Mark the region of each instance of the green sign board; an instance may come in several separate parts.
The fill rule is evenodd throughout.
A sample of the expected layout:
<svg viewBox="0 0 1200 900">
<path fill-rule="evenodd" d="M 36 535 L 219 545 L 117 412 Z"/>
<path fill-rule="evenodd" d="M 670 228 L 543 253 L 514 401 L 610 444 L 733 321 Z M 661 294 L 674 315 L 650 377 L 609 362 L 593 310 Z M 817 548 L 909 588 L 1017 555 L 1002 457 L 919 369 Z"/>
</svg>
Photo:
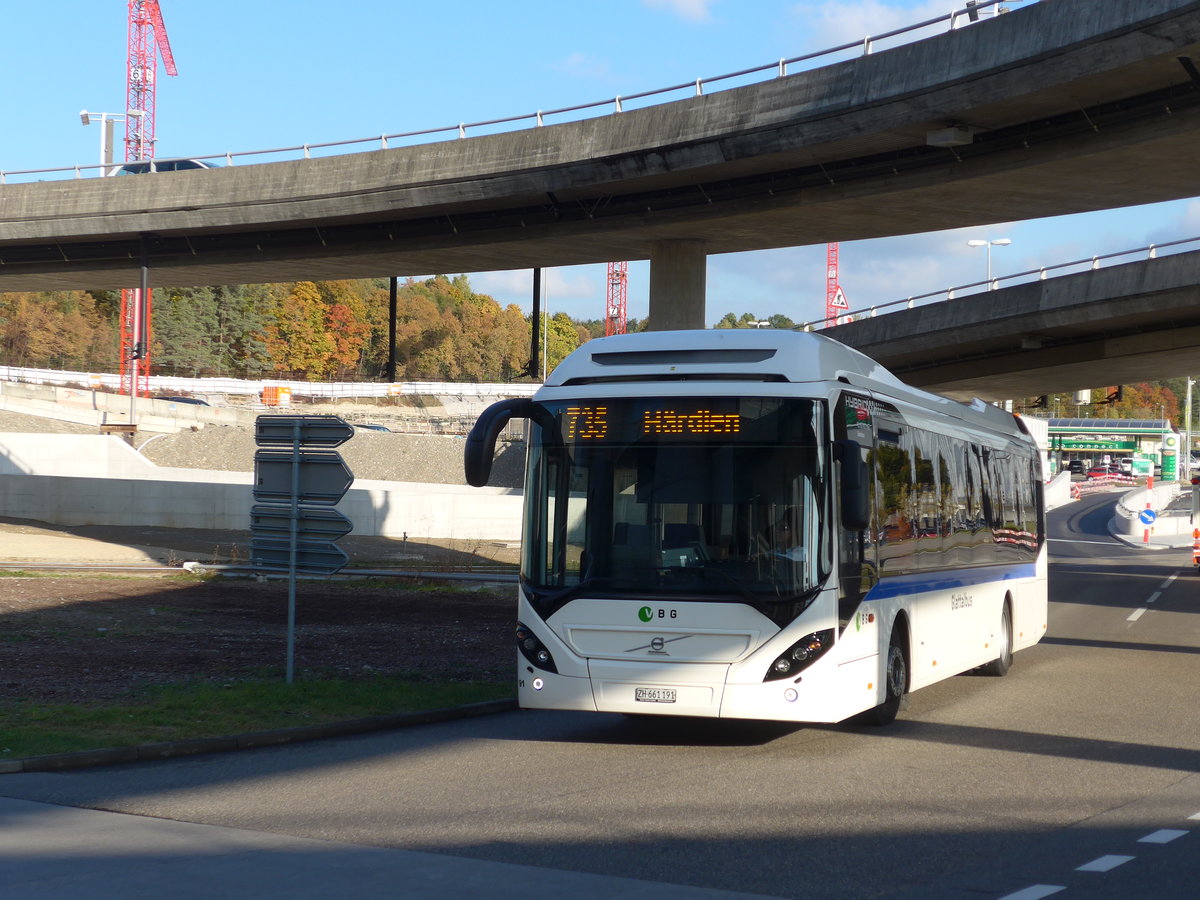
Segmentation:
<svg viewBox="0 0 1200 900">
<path fill-rule="evenodd" d="M 1058 439 L 1053 442 L 1053 446 L 1058 449 L 1067 450 L 1123 451 L 1133 451 L 1137 449 L 1138 445 L 1136 441 L 1081 440 Z"/>
</svg>

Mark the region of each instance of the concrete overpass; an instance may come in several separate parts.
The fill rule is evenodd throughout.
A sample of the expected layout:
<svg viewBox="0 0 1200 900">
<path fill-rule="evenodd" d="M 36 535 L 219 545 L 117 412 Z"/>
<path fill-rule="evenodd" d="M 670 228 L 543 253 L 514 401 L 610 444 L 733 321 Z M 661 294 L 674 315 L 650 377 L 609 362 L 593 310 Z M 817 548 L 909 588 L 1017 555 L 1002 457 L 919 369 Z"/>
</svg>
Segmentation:
<svg viewBox="0 0 1200 900">
<path fill-rule="evenodd" d="M 321 159 L 128 177 L 0 186 L 0 291 L 135 286 L 143 253 L 154 285 L 262 282 L 571 265 L 621 259 L 651 259 L 650 314 L 655 327 L 704 327 L 704 259 L 717 253 L 877 237 L 1108 208 L 1191 196 L 1196 192 L 1195 161 L 1200 111 L 1200 2 L 1181 0 L 1048 0 L 949 33 L 847 62 L 691 99 L 582 121 L 496 135 Z"/>
<path fill-rule="evenodd" d="M 954 398 L 1001 400 L 1108 385 L 1157 380 L 1200 371 L 1200 250 L 984 292 L 950 301 L 853 322 L 821 331 L 875 358 L 907 382 Z"/>
</svg>

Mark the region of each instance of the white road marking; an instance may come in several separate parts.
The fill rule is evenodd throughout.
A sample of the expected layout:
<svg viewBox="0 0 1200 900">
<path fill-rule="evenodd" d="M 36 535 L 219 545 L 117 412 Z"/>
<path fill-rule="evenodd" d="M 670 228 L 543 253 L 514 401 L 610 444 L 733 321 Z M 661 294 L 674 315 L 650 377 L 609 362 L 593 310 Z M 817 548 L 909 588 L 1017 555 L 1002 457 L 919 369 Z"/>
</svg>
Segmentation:
<svg viewBox="0 0 1200 900">
<path fill-rule="evenodd" d="M 1136 622 L 1146 611 L 1146 607 L 1142 607 L 1135 610 L 1131 615 L 1127 617 L 1127 621 Z"/>
<path fill-rule="evenodd" d="M 1117 855 L 1105 855 L 1076 868 L 1076 871 L 1087 872 L 1107 872 L 1119 866 L 1136 858 L 1135 856 Z"/>
<path fill-rule="evenodd" d="M 1178 572 L 1168 577 L 1163 583 L 1160 587 L 1161 590 L 1165 590 L 1175 581 L 1179 574 Z"/>
<path fill-rule="evenodd" d="M 1162 595 L 1162 591 L 1158 591 L 1151 595 L 1145 602 L 1148 604 L 1153 603 Z"/>
<path fill-rule="evenodd" d="M 1039 900 L 1066 889 L 1066 886 L 1050 885 L 1037 884 L 1005 896 L 999 900 Z"/>
<path fill-rule="evenodd" d="M 1190 821 L 1191 820 L 1200 820 L 1200 812 L 1198 812 L 1188 817 Z"/>
<path fill-rule="evenodd" d="M 1176 829 L 1161 829 L 1146 836 L 1139 839 L 1138 843 L 1165 844 L 1189 833 L 1188 831 Z"/>
</svg>

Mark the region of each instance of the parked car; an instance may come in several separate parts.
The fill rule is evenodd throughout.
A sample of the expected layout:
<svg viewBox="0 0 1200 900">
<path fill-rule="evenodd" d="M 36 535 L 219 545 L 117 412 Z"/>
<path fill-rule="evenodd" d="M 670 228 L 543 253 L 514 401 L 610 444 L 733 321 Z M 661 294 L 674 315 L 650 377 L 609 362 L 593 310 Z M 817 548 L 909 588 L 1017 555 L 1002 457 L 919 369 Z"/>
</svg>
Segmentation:
<svg viewBox="0 0 1200 900">
<path fill-rule="evenodd" d="M 1108 478 L 1113 474 L 1107 464 L 1093 465 L 1087 472 L 1086 476 L 1089 480 L 1097 478 Z"/>
<path fill-rule="evenodd" d="M 200 398 L 181 396 L 161 396 L 153 398 L 162 401 L 188 404 L 210 406 L 208 402 Z"/>
<path fill-rule="evenodd" d="M 1082 460 L 1074 459 L 1068 462 L 1068 471 L 1072 474 L 1077 474 L 1081 475 L 1085 474 L 1087 470 L 1085 464 Z"/>
</svg>

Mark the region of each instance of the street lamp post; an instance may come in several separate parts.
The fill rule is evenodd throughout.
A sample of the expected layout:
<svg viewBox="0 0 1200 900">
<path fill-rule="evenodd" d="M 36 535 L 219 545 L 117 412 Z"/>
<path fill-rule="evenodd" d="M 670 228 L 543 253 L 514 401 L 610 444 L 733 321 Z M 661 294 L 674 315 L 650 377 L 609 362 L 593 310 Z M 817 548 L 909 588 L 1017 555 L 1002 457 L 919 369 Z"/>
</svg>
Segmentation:
<svg viewBox="0 0 1200 900">
<path fill-rule="evenodd" d="M 1179 480 L 1183 481 L 1185 476 L 1190 480 L 1192 462 L 1193 404 L 1193 386 L 1196 381 L 1189 376 L 1186 380 L 1185 421 L 1185 447 L 1181 455 L 1182 464 L 1179 468 L 1183 474 Z"/>
<path fill-rule="evenodd" d="M 125 115 L 81 110 L 80 115 L 81 123 L 86 126 L 98 121 L 100 125 L 100 146 L 101 178 L 114 174 L 113 156 L 114 138 L 114 126 L 116 121 L 125 121 Z"/>
<path fill-rule="evenodd" d="M 1011 244 L 1011 240 L 1006 238 L 1001 239 L 991 240 L 972 239 L 967 242 L 968 246 L 975 247 L 980 247 L 985 246 L 987 249 L 987 278 L 988 290 L 992 290 L 996 287 L 993 282 L 992 271 L 992 246 L 1007 246 Z"/>
</svg>

